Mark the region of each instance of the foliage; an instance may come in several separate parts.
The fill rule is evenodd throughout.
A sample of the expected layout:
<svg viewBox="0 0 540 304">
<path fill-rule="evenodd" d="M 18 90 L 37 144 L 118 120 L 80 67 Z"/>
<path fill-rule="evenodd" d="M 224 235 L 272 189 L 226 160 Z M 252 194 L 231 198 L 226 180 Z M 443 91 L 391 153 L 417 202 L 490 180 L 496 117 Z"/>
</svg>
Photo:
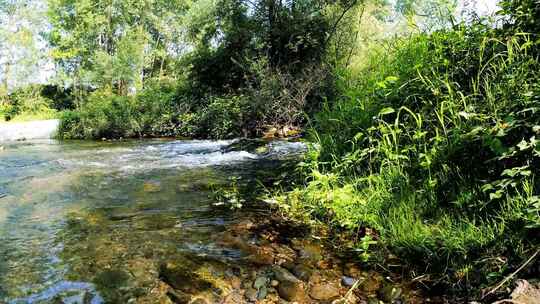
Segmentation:
<svg viewBox="0 0 540 304">
<path fill-rule="evenodd" d="M 9 91 L 20 88 L 39 79 L 36 75 L 41 75 L 40 68 L 46 60 L 46 54 L 43 50 L 45 44 L 41 36 L 41 29 L 46 26 L 45 9 L 41 1 L 31 0 L 26 0 L 22 1 L 0 1 L 0 96 L 4 95 Z"/>
<path fill-rule="evenodd" d="M 516 27 L 527 32 L 537 36 L 533 38 L 538 39 L 538 34 L 540 31 L 540 26 L 538 23 L 540 16 L 540 6 L 538 1 L 532 0 L 505 0 L 500 2 L 500 6 L 503 8 L 502 13 L 506 15 L 511 17 L 513 22 L 510 26 L 510 30 Z"/>
<path fill-rule="evenodd" d="M 59 133 L 60 138 L 71 139 L 119 138 L 142 137 L 158 137 L 162 136 L 177 137 L 222 138 L 230 138 L 242 135 L 242 127 L 246 122 L 243 117 L 249 108 L 246 104 L 247 100 L 241 96 L 219 97 L 210 96 L 211 100 L 201 105 L 197 101 L 191 100 L 189 95 L 182 86 L 161 82 L 150 86 L 134 96 L 121 96 L 106 90 L 92 92 L 78 110 L 64 113 Z"/>
<path fill-rule="evenodd" d="M 168 50 L 177 51 L 181 29 L 182 14 L 186 9 L 186 1 L 90 1 L 48 0 L 49 17 L 52 27 L 49 35 L 49 41 L 54 48 L 53 53 L 54 58 L 69 79 L 64 79 L 67 84 L 76 87 L 83 86 L 102 86 L 106 83 L 117 90 L 119 94 L 124 95 L 129 91 L 126 87 L 140 88 L 141 77 L 157 77 L 163 74 L 169 59 Z"/>
<path fill-rule="evenodd" d="M 15 90 L 3 98 L 3 99 L 0 103 L 0 114 L 5 121 L 15 120 L 48 119 L 56 118 L 57 114 L 57 110 L 62 110 L 63 108 L 55 108 L 55 102 L 47 97 L 44 93 L 44 87 L 37 85 L 33 85 Z"/>
<path fill-rule="evenodd" d="M 70 77 L 67 83 L 78 99 L 82 128 L 78 128 L 77 138 L 98 138 L 102 136 L 180 136 L 218 138 L 257 134 L 268 125 L 299 125 L 305 123 L 304 112 L 316 112 L 327 92 L 331 92 L 332 82 L 324 62 L 328 47 L 343 16 L 357 6 L 357 1 L 324 1 L 314 0 L 285 2 L 277 1 L 249 1 L 233 0 L 178 2 L 178 7 L 164 2 L 95 2 L 51 0 L 49 8 L 53 27 L 50 36 L 57 62 Z M 128 96 L 137 105 L 130 109 L 139 129 L 130 131 L 131 124 L 117 125 L 126 129 L 115 133 L 96 131 L 107 125 L 101 119 L 117 119 L 97 113 L 111 106 L 111 96 L 86 95 L 80 92 L 83 87 L 88 91 L 109 91 L 119 96 Z M 176 40 L 168 40 L 161 36 L 162 31 L 168 31 L 169 27 L 160 28 L 163 24 L 155 18 L 156 11 L 172 14 L 171 25 L 177 25 L 179 33 Z M 172 82 L 179 88 L 173 93 L 165 89 L 165 97 L 152 86 L 167 86 Z M 87 119 L 98 119 L 94 125 Z M 154 95 L 162 100 L 149 100 Z M 178 49 L 178 45 L 185 45 L 185 49 Z M 100 104 L 93 107 L 92 102 Z"/>
<path fill-rule="evenodd" d="M 327 105 L 314 121 L 313 138 L 319 142 L 301 168 L 306 174 L 306 184 L 281 197 L 282 205 L 292 213 L 310 217 L 348 231 L 360 233 L 355 238 L 374 237 L 378 242 L 378 246 L 392 251 L 413 265 L 459 287 L 479 287 L 491 284 L 525 260 L 530 249 L 538 246 L 538 203 L 540 182 L 536 172 L 540 165 L 540 156 L 537 139 L 539 130 L 540 63 L 535 55 L 537 48 L 530 36 L 517 29 L 511 33 L 478 23 L 470 26 L 460 25 L 451 29 L 390 40 L 386 49 L 391 51 L 385 57 L 375 52 L 362 70 L 354 74 L 346 70 L 338 70 L 338 89 L 342 97 L 335 103 Z M 494 262 L 492 258 L 508 260 L 507 268 Z M 366 228 L 375 229 L 368 234 Z"/>
</svg>

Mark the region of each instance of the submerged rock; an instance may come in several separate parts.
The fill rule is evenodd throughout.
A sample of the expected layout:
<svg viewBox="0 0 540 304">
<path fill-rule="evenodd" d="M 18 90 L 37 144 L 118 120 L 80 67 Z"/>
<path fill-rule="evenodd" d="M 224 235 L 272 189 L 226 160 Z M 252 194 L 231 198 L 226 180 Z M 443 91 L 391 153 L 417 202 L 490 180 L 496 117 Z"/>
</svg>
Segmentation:
<svg viewBox="0 0 540 304">
<path fill-rule="evenodd" d="M 307 266 L 302 264 L 297 264 L 292 270 L 293 274 L 302 280 L 307 282 L 308 281 L 309 281 L 314 271 L 313 269 Z"/>
<path fill-rule="evenodd" d="M 177 303 L 184 304 L 184 303 L 188 304 L 191 299 L 191 296 L 183 292 L 170 289 L 167 293 L 167 295 L 172 302 Z"/>
<path fill-rule="evenodd" d="M 381 275 L 377 273 L 373 272 L 368 272 L 365 276 L 365 278 L 360 285 L 360 289 L 366 293 L 371 294 L 377 291 L 381 288 L 383 279 Z"/>
<path fill-rule="evenodd" d="M 245 292 L 245 297 L 250 301 L 255 302 L 257 299 L 257 290 L 256 290 L 253 288 L 248 288 Z"/>
<path fill-rule="evenodd" d="M 325 301 L 336 299 L 340 294 L 340 289 L 339 284 L 332 282 L 328 282 L 326 283 L 316 284 L 312 286 L 311 286 L 309 295 L 314 299 L 316 300 Z"/>
<path fill-rule="evenodd" d="M 129 274 L 122 270 L 107 270 L 100 273 L 94 280 L 94 281 L 98 286 L 102 286 L 108 288 L 118 288 L 127 284 L 130 278 Z"/>
<path fill-rule="evenodd" d="M 273 270 L 276 280 L 279 281 L 278 290 L 279 296 L 286 300 L 291 301 L 304 302 L 306 298 L 306 289 L 305 285 L 302 281 L 297 278 L 287 270 L 279 266 L 274 266 Z"/>
<path fill-rule="evenodd" d="M 164 264 L 160 267 L 160 276 L 162 280 L 171 286 L 175 289 L 184 292 L 194 294 L 198 292 L 198 291 L 210 289 L 212 287 L 211 283 L 210 283 L 199 278 L 193 271 L 195 269 L 190 269 L 188 265 L 179 265 L 175 263 L 168 262 Z"/>
<path fill-rule="evenodd" d="M 293 248 L 299 252 L 299 258 L 308 262 L 315 264 L 323 259 L 322 249 L 321 245 L 305 241 L 301 241 L 295 240 L 297 241 L 293 241 Z"/>
</svg>

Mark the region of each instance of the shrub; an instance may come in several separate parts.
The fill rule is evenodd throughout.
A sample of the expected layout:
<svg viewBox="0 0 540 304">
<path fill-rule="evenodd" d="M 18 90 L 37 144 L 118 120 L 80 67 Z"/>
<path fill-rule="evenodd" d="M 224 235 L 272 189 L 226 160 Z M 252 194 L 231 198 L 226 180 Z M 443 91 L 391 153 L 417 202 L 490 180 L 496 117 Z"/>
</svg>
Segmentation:
<svg viewBox="0 0 540 304">
<path fill-rule="evenodd" d="M 136 110 L 136 103 L 132 97 L 118 96 L 106 91 L 97 91 L 90 94 L 77 113 L 69 111 L 62 116 L 62 121 L 58 136 L 62 138 L 86 139 L 131 137 L 136 136 L 141 134 L 141 127 L 138 120 L 138 113 Z"/>
<path fill-rule="evenodd" d="M 198 132 L 201 137 L 207 137 L 220 139 L 237 137 L 242 135 L 242 128 L 244 124 L 243 113 L 248 107 L 246 99 L 240 95 L 241 96 L 219 97 L 211 97 L 207 107 L 203 108 L 199 114 L 200 116 L 197 123 L 199 131 Z"/>
<path fill-rule="evenodd" d="M 58 129 L 58 135 L 57 135 L 59 139 L 85 139 L 84 135 L 85 131 L 81 122 L 81 113 L 77 111 L 63 111 L 60 117 L 60 123 Z"/>
<path fill-rule="evenodd" d="M 190 107 L 188 103 L 181 103 L 177 101 L 178 93 L 178 84 L 170 80 L 158 81 L 150 81 L 141 93 L 135 97 L 136 106 L 136 110 L 139 116 L 139 123 L 142 134 L 149 136 L 174 136 L 179 135 L 178 128 L 180 123 L 178 118 L 181 113 L 187 112 Z"/>
</svg>

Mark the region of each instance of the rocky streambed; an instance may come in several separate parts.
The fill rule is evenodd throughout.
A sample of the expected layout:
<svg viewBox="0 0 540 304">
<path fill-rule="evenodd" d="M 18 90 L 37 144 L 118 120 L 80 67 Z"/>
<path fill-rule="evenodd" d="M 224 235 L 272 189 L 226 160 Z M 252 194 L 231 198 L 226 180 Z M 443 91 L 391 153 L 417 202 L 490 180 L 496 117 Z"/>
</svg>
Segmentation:
<svg viewBox="0 0 540 304">
<path fill-rule="evenodd" d="M 354 262 L 341 259 L 328 250 L 318 241 L 310 237 L 310 232 L 305 228 L 270 215 L 261 221 L 247 217 L 216 236 L 217 241 L 224 246 L 237 248 L 246 253 L 241 264 L 225 265 L 221 268 L 213 266 L 205 268 L 191 278 L 186 278 L 184 268 L 172 262 L 161 265 L 161 278 L 169 299 L 177 303 L 331 303 L 335 304 L 348 303 L 425 303 L 426 299 L 420 296 L 419 292 L 412 291 L 409 285 L 384 277 L 379 273 L 365 269 Z M 193 286 L 201 286 L 203 290 L 198 290 Z M 197 284 L 188 283 L 193 278 Z M 206 285 L 212 292 L 204 291 Z"/>
</svg>

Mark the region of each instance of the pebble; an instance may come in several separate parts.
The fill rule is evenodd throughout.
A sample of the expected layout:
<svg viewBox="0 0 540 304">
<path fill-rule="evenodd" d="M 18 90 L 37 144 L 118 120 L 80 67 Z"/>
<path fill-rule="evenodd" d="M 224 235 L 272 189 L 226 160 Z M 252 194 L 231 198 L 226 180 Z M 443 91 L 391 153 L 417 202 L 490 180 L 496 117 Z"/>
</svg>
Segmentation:
<svg viewBox="0 0 540 304">
<path fill-rule="evenodd" d="M 341 284 L 346 287 L 352 287 L 356 282 L 356 280 L 350 277 L 344 276 L 343 276 L 341 280 Z"/>
<path fill-rule="evenodd" d="M 269 280 L 265 277 L 258 277 L 253 284 L 253 287 L 257 289 L 259 289 L 266 285 L 268 281 Z"/>
</svg>

